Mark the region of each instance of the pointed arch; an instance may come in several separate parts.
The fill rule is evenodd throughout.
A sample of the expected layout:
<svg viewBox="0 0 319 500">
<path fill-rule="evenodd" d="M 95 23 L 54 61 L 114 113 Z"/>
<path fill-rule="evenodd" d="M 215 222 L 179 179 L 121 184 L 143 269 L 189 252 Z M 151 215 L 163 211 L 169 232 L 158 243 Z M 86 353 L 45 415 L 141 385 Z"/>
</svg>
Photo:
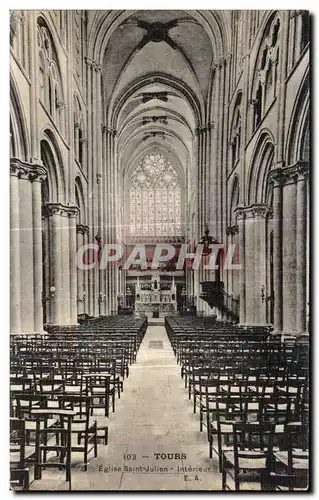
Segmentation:
<svg viewBox="0 0 319 500">
<path fill-rule="evenodd" d="M 18 158 L 23 160 L 28 161 L 30 157 L 30 148 L 27 124 L 23 107 L 15 81 L 11 74 L 10 83 L 10 133 L 11 137 L 10 148 L 10 156 Z"/>
<path fill-rule="evenodd" d="M 262 120 L 269 106 L 275 97 L 276 91 L 277 68 L 279 59 L 279 34 L 281 23 L 281 15 L 279 11 L 272 11 L 269 15 L 265 17 L 264 21 L 259 28 L 259 36 L 256 44 L 257 48 L 255 55 L 251 59 L 251 65 L 252 71 L 250 77 L 250 83 L 249 97 L 252 104 L 252 119 L 253 131 L 257 128 L 259 124 Z"/>
<path fill-rule="evenodd" d="M 83 185 L 80 176 L 76 176 L 75 181 L 75 202 L 79 209 L 78 219 L 78 223 L 83 224 L 85 224 L 86 220 L 86 206 L 84 192 Z"/>
<path fill-rule="evenodd" d="M 287 164 L 291 165 L 300 160 L 309 160 L 310 124 L 310 114 L 309 105 L 310 99 L 309 90 L 310 86 L 309 77 L 309 73 L 307 72 L 304 77 L 298 91 L 289 126 L 288 133 L 288 138 L 286 148 L 286 154 Z"/>
<path fill-rule="evenodd" d="M 37 19 L 37 40 L 39 55 L 39 62 L 40 92 L 40 98 L 43 104 L 49 112 L 51 117 L 63 135 L 65 131 L 64 129 L 65 113 L 63 80 L 61 74 L 60 64 L 52 32 L 46 19 L 41 15 Z"/>
<path fill-rule="evenodd" d="M 73 98 L 73 127 L 74 149 L 74 154 L 76 161 L 80 164 L 83 169 L 85 165 L 84 143 L 85 145 L 85 130 L 84 117 L 81 104 L 80 105 L 80 100 L 77 94 L 78 93 L 74 93 Z"/>
<path fill-rule="evenodd" d="M 231 189 L 230 194 L 230 203 L 229 210 L 230 208 L 229 217 L 229 225 L 232 226 L 236 224 L 236 217 L 235 210 L 239 204 L 240 186 L 239 178 L 237 174 L 235 174 L 233 180 Z"/>
<path fill-rule="evenodd" d="M 248 204 L 259 203 L 264 203 L 266 200 L 267 178 L 268 173 L 272 165 L 275 150 L 274 143 L 275 142 L 272 134 L 269 130 L 263 129 L 260 134 L 254 150 L 248 174 L 247 195 Z"/>
<path fill-rule="evenodd" d="M 52 202 L 65 202 L 66 187 L 64 167 L 62 156 L 53 132 L 52 130 L 47 129 L 42 133 L 42 138 L 40 142 L 41 158 L 48 172 L 48 179 L 49 201 Z"/>
<path fill-rule="evenodd" d="M 231 168 L 233 168 L 239 159 L 241 146 L 242 136 L 241 132 L 242 122 L 241 104 L 242 98 L 242 91 L 239 91 L 236 99 L 234 109 L 232 117 L 230 132 L 230 137 L 231 159 Z"/>
</svg>

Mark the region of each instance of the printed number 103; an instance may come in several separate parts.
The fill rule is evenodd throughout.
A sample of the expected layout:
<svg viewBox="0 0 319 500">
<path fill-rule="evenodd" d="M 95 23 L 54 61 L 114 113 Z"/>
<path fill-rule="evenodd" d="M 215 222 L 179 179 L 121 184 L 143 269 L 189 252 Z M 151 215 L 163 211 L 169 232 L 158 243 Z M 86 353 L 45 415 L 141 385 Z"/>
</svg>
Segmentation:
<svg viewBox="0 0 319 500">
<path fill-rule="evenodd" d="M 136 460 L 136 454 L 124 454 L 124 460 Z"/>
</svg>

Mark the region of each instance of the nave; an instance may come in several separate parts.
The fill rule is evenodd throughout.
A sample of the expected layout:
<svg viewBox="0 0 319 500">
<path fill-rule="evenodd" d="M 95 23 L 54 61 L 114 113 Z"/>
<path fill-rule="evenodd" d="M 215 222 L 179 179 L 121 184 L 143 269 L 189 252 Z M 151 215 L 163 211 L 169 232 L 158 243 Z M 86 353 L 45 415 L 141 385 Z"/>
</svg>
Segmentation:
<svg viewBox="0 0 319 500">
<path fill-rule="evenodd" d="M 285 478 L 285 489 L 304 489 L 307 485 L 308 454 L 307 417 L 309 409 L 307 383 L 307 346 L 301 344 L 283 345 L 274 339 L 270 341 L 262 331 L 242 331 L 239 338 L 239 327 L 191 318 L 166 318 L 165 326 L 149 325 L 141 343 L 134 363 L 128 368 L 129 376 L 122 379 L 124 391 L 116 398 L 114 410 L 109 412 L 107 445 L 99 440 L 96 457 L 90 452 L 86 472 L 83 465 L 83 455 L 72 448 L 70 455 L 72 483 L 66 480 L 66 473 L 56 468 L 42 470 L 42 479 L 31 481 L 30 490 L 115 490 L 119 491 L 146 490 L 223 490 L 219 459 L 227 453 L 235 454 L 232 436 L 236 421 L 244 421 L 251 426 L 264 424 L 263 435 L 268 436 L 268 426 L 275 422 L 276 442 L 270 451 L 279 465 L 281 484 Z M 249 465 L 246 456 L 245 469 L 260 473 L 260 460 L 266 468 L 265 449 L 257 451 L 257 444 L 254 440 L 254 455 Z M 240 489 L 262 489 L 259 474 L 249 475 L 240 479 Z M 298 449 L 292 450 L 287 439 L 292 424 L 298 428 Z M 62 395 L 61 378 L 56 370 L 56 396 L 47 401 L 61 398 L 68 401 L 67 391 Z M 101 358 L 97 357 L 94 362 L 101 366 L 97 369 L 85 367 L 89 358 L 83 358 L 82 371 L 102 374 Z M 293 470 L 287 483 L 287 458 L 291 452 L 293 456 Z M 111 331 L 107 332 L 104 319 L 104 328 L 96 323 L 95 327 L 111 338 Z M 235 490 L 232 473 L 227 480 L 227 485 Z M 221 470 L 230 470 L 230 465 L 223 461 Z M 98 418 L 98 409 L 93 408 L 93 418 Z M 209 439 L 212 443 L 212 459 L 209 450 Z M 18 398 L 11 383 L 13 398 Z M 218 401 L 226 404 L 221 411 Z M 278 364 L 279 355 L 285 362 Z M 258 466 L 257 453 L 261 453 Z M 245 413 L 241 406 L 246 402 Z M 90 395 L 95 391 L 90 385 Z M 125 319 L 126 329 L 130 320 Z M 120 320 L 112 318 L 112 324 Z M 36 381 L 33 391 L 38 390 Z M 295 448 L 297 438 L 293 435 Z M 240 401 L 240 408 L 234 408 Z M 239 353 L 236 360 L 235 351 Z M 94 397 L 91 402 L 94 407 Z"/>
</svg>

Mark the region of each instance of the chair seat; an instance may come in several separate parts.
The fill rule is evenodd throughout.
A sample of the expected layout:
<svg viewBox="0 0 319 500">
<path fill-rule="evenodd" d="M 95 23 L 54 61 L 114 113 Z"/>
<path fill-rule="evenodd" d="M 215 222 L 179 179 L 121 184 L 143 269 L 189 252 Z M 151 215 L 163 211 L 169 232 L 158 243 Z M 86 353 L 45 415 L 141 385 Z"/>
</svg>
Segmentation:
<svg viewBox="0 0 319 500">
<path fill-rule="evenodd" d="M 294 453 L 298 456 L 293 456 L 292 459 L 292 463 L 293 469 L 298 469 L 307 470 L 309 465 L 308 462 L 308 453 L 307 451 L 299 450 L 294 450 Z M 279 451 L 274 453 L 276 459 L 282 463 L 287 467 L 288 467 L 288 452 L 286 451 Z"/>
<path fill-rule="evenodd" d="M 35 431 L 36 429 L 36 420 L 26 420 L 25 423 L 25 429 L 29 431 Z M 57 419 L 52 418 L 48 418 L 50 419 L 47 419 L 47 427 L 52 427 L 57 421 Z M 42 419 L 40 422 L 40 429 L 44 429 L 44 422 Z"/>
<path fill-rule="evenodd" d="M 15 446 L 10 445 L 10 466 L 16 464 L 20 464 L 20 446 L 18 445 L 13 445 Z M 30 459 L 35 453 L 35 447 L 33 446 L 25 446 L 24 450 L 25 452 L 25 459 Z"/>
<path fill-rule="evenodd" d="M 71 432 L 84 432 L 86 428 L 86 422 L 84 417 L 82 418 L 78 418 L 78 421 L 76 417 L 72 420 L 71 428 Z M 90 427 L 92 426 L 89 423 Z"/>
<path fill-rule="evenodd" d="M 69 385 L 71 386 L 65 386 L 65 392 L 69 394 L 80 394 L 81 392 L 81 386 L 73 386 Z"/>
<path fill-rule="evenodd" d="M 298 388 L 296 387 L 288 387 L 288 393 L 293 394 L 297 394 L 298 392 Z M 285 388 L 278 387 L 278 392 L 283 393 L 287 393 L 287 389 Z"/>
<path fill-rule="evenodd" d="M 233 425 L 230 423 L 221 423 L 220 425 L 220 429 L 221 433 L 226 434 L 232 434 L 233 432 Z M 211 421 L 211 426 L 217 433 L 218 428 L 217 423 L 218 422 L 214 421 L 212 423 Z"/>
<path fill-rule="evenodd" d="M 100 387 L 94 387 L 91 391 L 92 396 L 99 395 L 104 395 L 106 394 L 106 391 L 104 387 L 98 388 Z M 112 391 L 108 390 L 107 392 L 109 393 Z"/>
<path fill-rule="evenodd" d="M 42 391 L 45 393 L 52 393 L 52 392 L 56 393 L 60 391 L 62 387 L 62 385 L 58 386 L 56 385 L 53 390 L 52 388 L 52 384 L 48 384 L 50 385 L 43 385 L 42 387 Z"/>
<path fill-rule="evenodd" d="M 59 401 L 51 400 L 50 399 L 47 403 L 47 407 L 50 408 L 59 408 Z"/>
<path fill-rule="evenodd" d="M 91 427 L 94 423 L 95 420 L 97 424 L 97 429 L 100 429 L 108 427 L 109 423 L 109 418 L 103 414 L 99 415 L 94 415 L 90 417 L 90 425 Z"/>
<path fill-rule="evenodd" d="M 12 384 L 11 386 L 10 384 L 10 390 L 12 391 L 16 391 L 16 392 L 20 391 L 22 392 L 24 388 L 23 385 Z"/>
<path fill-rule="evenodd" d="M 267 405 L 268 408 L 273 410 L 277 409 L 278 410 L 284 411 L 288 409 L 287 408 L 288 404 L 284 403 L 285 404 L 280 404 L 276 405 L 272 404 Z"/>
<path fill-rule="evenodd" d="M 259 453 L 255 450 L 248 450 L 244 451 L 240 451 L 240 456 L 238 458 L 239 469 L 266 469 L 266 457 L 262 455 L 258 457 Z M 227 461 L 233 465 L 234 465 L 234 453 L 229 451 L 225 451 L 224 455 Z"/>
</svg>

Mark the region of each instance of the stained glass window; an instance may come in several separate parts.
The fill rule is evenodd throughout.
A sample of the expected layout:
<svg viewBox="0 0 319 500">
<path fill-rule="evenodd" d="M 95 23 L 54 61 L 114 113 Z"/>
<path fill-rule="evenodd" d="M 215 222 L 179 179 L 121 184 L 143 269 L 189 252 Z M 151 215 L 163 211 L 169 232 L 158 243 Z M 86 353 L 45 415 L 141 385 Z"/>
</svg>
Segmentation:
<svg viewBox="0 0 319 500">
<path fill-rule="evenodd" d="M 181 188 L 177 173 L 171 163 L 162 155 L 157 152 L 152 152 L 143 158 L 143 159 L 134 170 L 130 179 L 130 234 L 136 236 L 177 236 L 181 235 Z"/>
</svg>

